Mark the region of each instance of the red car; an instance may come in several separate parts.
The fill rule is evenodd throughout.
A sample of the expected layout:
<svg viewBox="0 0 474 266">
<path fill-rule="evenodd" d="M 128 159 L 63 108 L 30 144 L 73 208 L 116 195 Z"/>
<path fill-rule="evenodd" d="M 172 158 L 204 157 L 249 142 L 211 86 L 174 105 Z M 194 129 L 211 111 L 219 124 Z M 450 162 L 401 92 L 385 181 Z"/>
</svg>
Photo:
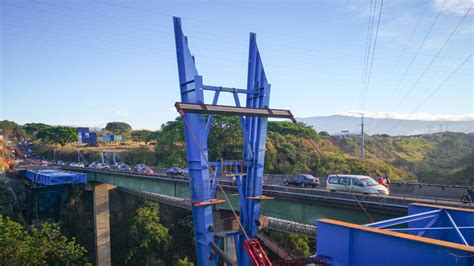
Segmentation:
<svg viewBox="0 0 474 266">
<path fill-rule="evenodd" d="M 154 173 L 152 169 L 147 167 L 143 167 L 145 168 L 140 169 L 140 173 L 148 174 L 152 174 Z"/>
</svg>

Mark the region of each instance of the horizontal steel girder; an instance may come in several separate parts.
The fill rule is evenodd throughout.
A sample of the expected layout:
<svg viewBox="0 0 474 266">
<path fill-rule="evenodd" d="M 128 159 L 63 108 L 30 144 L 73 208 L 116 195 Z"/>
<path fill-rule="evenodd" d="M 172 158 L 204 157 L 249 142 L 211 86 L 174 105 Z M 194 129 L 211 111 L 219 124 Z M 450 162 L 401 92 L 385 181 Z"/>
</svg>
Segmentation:
<svg viewBox="0 0 474 266">
<path fill-rule="evenodd" d="M 177 102 L 175 105 L 178 111 L 182 116 L 186 113 L 195 113 L 210 114 L 225 115 L 246 116 L 265 117 L 290 119 L 294 123 L 298 122 L 291 112 L 292 111 L 279 109 L 259 108 L 253 108 L 241 107 L 218 105 L 199 104 L 191 103 L 187 103 Z"/>
</svg>

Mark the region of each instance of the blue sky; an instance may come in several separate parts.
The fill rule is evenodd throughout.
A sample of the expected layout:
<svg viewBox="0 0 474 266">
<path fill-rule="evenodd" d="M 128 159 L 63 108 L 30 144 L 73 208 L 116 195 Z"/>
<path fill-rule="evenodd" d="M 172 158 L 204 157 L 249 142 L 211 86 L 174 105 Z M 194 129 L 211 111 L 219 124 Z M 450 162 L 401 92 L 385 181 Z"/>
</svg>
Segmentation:
<svg viewBox="0 0 474 266">
<path fill-rule="evenodd" d="M 257 40 L 269 81 L 272 85 L 271 107 L 289 109 L 298 117 L 339 114 L 364 110 L 371 115 L 437 117 L 454 117 L 458 119 L 473 119 L 473 62 L 472 58 L 433 95 L 429 97 L 473 51 L 473 11 L 472 9 L 443 50 L 443 44 L 474 1 L 447 0 L 443 8 L 443 0 L 398 1 L 384 0 L 366 103 L 364 107 L 360 98 L 370 1 L 122 1 L 101 0 L 97 1 L 48 1 L 42 0 L 18 1 L 0 0 L 1 24 L 0 119 L 14 120 L 20 123 L 37 122 L 60 124 L 98 126 L 110 121 L 126 121 L 136 128 L 158 129 L 161 124 L 178 116 L 173 105 L 179 98 L 178 77 L 171 15 L 181 16 L 184 30 L 188 36 L 191 50 L 196 59 L 198 71 L 203 75 L 205 84 L 246 88 L 248 37 L 250 31 L 257 33 Z M 442 6 L 442 12 L 418 55 L 413 57 Z M 224 97 L 222 103 L 229 103 L 230 97 Z M 432 65 L 427 67 L 438 53 Z M 414 57 L 412 66 L 407 68 Z"/>
</svg>

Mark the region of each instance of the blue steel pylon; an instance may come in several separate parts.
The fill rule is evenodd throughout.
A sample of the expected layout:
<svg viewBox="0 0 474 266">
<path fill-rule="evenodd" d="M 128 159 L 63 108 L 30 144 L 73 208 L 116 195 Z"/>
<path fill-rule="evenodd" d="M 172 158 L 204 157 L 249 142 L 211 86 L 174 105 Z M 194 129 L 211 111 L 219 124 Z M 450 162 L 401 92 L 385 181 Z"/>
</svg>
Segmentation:
<svg viewBox="0 0 474 266">
<path fill-rule="evenodd" d="M 228 92 L 233 94 L 236 108 L 241 106 L 238 94 L 246 94 L 246 108 L 269 109 L 270 85 L 267 81 L 256 42 L 256 34 L 251 33 L 250 38 L 247 89 L 225 88 L 226 87 L 204 85 L 202 77 L 198 74 L 193 57 L 188 46 L 187 37 L 183 34 L 180 17 L 173 17 L 181 97 L 182 103 L 205 104 L 204 97 L 204 90 L 213 91 L 214 95 L 212 105 L 216 106 L 221 92 Z M 267 117 L 247 116 L 239 115 L 243 134 L 243 156 L 246 175 L 238 176 L 237 181 L 240 204 L 240 221 L 250 238 L 255 238 L 259 229 L 260 203 L 262 192 L 262 185 L 267 127 Z M 207 141 L 213 117 L 197 113 L 185 113 L 184 117 L 186 125 L 183 125 L 185 138 L 187 159 L 189 170 L 192 201 L 196 203 L 210 203 L 215 196 L 211 186 Z M 216 239 L 213 228 L 212 209 L 212 204 L 193 204 L 193 217 L 198 265 L 216 265 L 218 260 L 211 243 Z M 246 239 L 244 233 L 240 232 L 235 238 L 237 259 L 239 265 L 250 265 L 251 263 L 248 256 L 243 247 L 243 243 Z"/>
</svg>

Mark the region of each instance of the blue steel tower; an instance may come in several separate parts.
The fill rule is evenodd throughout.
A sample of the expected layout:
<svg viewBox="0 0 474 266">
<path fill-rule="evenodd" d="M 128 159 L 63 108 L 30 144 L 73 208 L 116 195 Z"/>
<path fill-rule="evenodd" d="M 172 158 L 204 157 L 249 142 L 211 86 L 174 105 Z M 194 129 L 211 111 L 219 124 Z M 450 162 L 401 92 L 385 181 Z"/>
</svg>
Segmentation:
<svg viewBox="0 0 474 266">
<path fill-rule="evenodd" d="M 173 17 L 180 88 L 181 102 L 175 104 L 183 120 L 187 160 L 189 169 L 194 227 L 198 265 L 217 265 L 220 254 L 217 243 L 221 243 L 214 232 L 212 213 L 213 205 L 223 202 L 215 199 L 216 190 L 212 188 L 216 182 L 208 157 L 208 147 L 207 142 L 214 114 L 239 116 L 243 134 L 243 161 L 244 173 L 236 174 L 240 205 L 240 218 L 241 230 L 233 235 L 235 242 L 238 265 L 252 265 L 249 256 L 244 247 L 245 240 L 255 239 L 259 229 L 260 201 L 266 199 L 262 194 L 262 182 L 264 167 L 265 149 L 268 117 L 289 118 L 295 122 L 293 115 L 288 110 L 269 109 L 270 87 L 267 80 L 256 42 L 256 34 L 250 34 L 247 88 L 243 89 L 204 85 L 202 76 L 198 74 L 195 64 L 195 60 L 190 51 L 187 39 L 183 32 L 180 18 Z M 233 94 L 236 106 L 229 106 L 217 105 L 221 91 Z M 212 104 L 206 104 L 204 98 L 204 90 L 214 93 Z M 243 93 L 246 97 L 246 107 L 241 106 L 239 95 Z"/>
</svg>

